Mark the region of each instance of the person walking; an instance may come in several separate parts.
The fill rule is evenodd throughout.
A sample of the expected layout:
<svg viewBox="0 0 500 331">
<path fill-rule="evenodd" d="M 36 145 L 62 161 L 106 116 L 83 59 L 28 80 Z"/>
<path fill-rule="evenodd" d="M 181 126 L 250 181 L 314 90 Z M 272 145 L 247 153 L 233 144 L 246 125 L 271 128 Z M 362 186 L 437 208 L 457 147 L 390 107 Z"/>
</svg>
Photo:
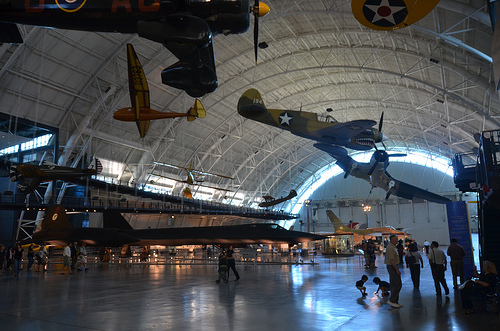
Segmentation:
<svg viewBox="0 0 500 331">
<path fill-rule="evenodd" d="M 71 249 L 70 247 L 71 243 L 67 243 L 63 250 L 63 268 L 61 272 L 61 275 L 65 274 L 65 270 L 67 269 L 69 274 L 71 274 L 73 273 L 71 269 Z"/>
<path fill-rule="evenodd" d="M 18 276 L 19 273 L 21 269 L 21 265 L 23 256 L 23 251 L 24 251 L 19 243 L 16 243 L 14 251 L 14 276 Z"/>
<path fill-rule="evenodd" d="M 403 307 L 403 305 L 399 303 L 399 294 L 402 287 L 401 272 L 398 268 L 399 261 L 399 257 L 396 246 L 398 239 L 397 235 L 394 234 L 390 236 L 390 241 L 387 247 L 384 260 L 390 279 L 390 292 L 391 294 L 389 299 L 387 302 L 391 307 L 398 308 Z"/>
<path fill-rule="evenodd" d="M 407 268 L 410 268 L 411 278 L 415 289 L 419 289 L 420 279 L 420 268 L 424 268 L 424 265 L 422 257 L 418 251 L 418 244 L 414 242 L 409 245 L 408 250 L 406 254 L 406 264 Z"/>
<path fill-rule="evenodd" d="M 232 245 L 231 244 L 228 248 L 227 253 L 228 269 L 229 269 L 233 271 L 233 272 L 236 277 L 235 281 L 239 281 L 240 278 L 238 272 L 236 271 L 235 264 L 235 253 Z M 228 271 L 228 277 L 229 275 L 229 270 Z"/>
<path fill-rule="evenodd" d="M 460 277 L 460 284 L 463 284 L 465 280 L 464 270 L 463 259 L 466 255 L 464 248 L 460 245 L 458 243 L 457 239 L 451 238 L 451 243 L 447 250 L 447 254 L 451 259 L 450 264 L 452 272 L 453 278 L 453 287 L 455 290 L 458 289 L 458 285 L 457 280 L 459 274 Z"/>
<path fill-rule="evenodd" d="M 428 256 L 436 291 L 436 296 L 441 296 L 441 289 L 440 284 L 442 285 L 445 291 L 445 295 L 449 295 L 449 289 L 446 282 L 445 276 L 445 272 L 447 268 L 447 259 L 445 254 L 442 250 L 438 249 L 439 245 L 438 241 L 432 241 L 431 248 L 430 252 Z"/>
<path fill-rule="evenodd" d="M 82 241 L 81 245 L 78 250 L 78 255 L 77 270 L 80 271 L 84 270 L 86 271 L 88 270 L 87 265 L 87 258 L 86 243 Z"/>
<path fill-rule="evenodd" d="M 77 258 L 78 258 L 77 249 L 78 243 L 75 241 L 74 243 L 70 243 L 69 245 L 71 253 L 71 269 L 75 269 L 76 268 Z"/>
<path fill-rule="evenodd" d="M 6 260 L 6 255 L 5 246 L 2 244 L 0 244 L 0 277 L 2 274 L 3 270 Z"/>
<path fill-rule="evenodd" d="M 425 252 L 427 256 L 429 254 L 430 246 L 431 245 L 426 239 L 424 242 Z"/>
<path fill-rule="evenodd" d="M 33 246 L 35 245 L 31 244 L 30 245 L 28 248 L 28 261 L 27 270 L 30 271 L 30 269 L 34 262 L 34 258 L 35 256 Z"/>
</svg>

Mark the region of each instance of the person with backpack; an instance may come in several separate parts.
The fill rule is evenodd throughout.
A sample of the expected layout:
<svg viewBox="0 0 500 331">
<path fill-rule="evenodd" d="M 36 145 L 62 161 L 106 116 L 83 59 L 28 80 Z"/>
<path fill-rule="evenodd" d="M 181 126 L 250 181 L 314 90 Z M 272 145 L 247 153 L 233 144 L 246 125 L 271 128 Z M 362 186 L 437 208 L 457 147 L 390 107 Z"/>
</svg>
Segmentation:
<svg viewBox="0 0 500 331">
<path fill-rule="evenodd" d="M 418 246 L 416 242 L 411 242 L 406 253 L 406 268 L 410 268 L 411 278 L 415 289 L 419 289 L 420 279 L 420 268 L 424 267 L 423 259 L 421 255 L 418 250 Z"/>
</svg>

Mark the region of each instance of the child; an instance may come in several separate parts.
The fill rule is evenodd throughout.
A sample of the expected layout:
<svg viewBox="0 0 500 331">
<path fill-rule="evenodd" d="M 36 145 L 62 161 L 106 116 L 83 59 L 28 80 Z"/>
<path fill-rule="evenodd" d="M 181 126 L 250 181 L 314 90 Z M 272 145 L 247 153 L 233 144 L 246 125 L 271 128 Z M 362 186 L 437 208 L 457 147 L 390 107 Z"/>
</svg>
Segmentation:
<svg viewBox="0 0 500 331">
<path fill-rule="evenodd" d="M 356 284 L 357 289 L 361 291 L 362 296 L 366 296 L 367 295 L 366 290 L 366 286 L 365 288 L 364 283 L 368 280 L 368 276 L 367 275 L 363 275 L 361 279 L 362 280 L 357 281 Z"/>
<path fill-rule="evenodd" d="M 379 290 L 381 290 L 383 296 L 389 295 L 390 288 L 390 284 L 389 283 L 385 281 L 381 281 L 380 278 L 376 277 L 373 280 L 373 282 L 379 286 L 375 294 L 378 294 Z"/>
</svg>

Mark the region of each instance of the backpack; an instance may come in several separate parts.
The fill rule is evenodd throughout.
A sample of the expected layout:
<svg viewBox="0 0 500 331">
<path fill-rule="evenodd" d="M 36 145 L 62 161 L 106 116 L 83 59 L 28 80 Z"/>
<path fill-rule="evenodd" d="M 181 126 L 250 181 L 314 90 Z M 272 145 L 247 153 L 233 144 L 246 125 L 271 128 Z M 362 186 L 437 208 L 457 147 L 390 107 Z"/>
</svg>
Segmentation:
<svg viewBox="0 0 500 331">
<path fill-rule="evenodd" d="M 408 264 L 412 264 L 416 263 L 416 257 L 412 255 L 411 256 L 411 252 L 409 256 L 406 256 L 406 263 Z"/>
</svg>

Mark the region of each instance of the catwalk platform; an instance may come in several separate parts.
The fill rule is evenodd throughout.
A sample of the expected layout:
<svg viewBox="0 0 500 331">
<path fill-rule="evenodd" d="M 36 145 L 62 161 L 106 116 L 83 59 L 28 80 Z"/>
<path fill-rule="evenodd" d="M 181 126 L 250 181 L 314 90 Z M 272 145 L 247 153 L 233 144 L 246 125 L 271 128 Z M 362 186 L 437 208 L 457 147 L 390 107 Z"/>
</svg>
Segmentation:
<svg viewBox="0 0 500 331">
<path fill-rule="evenodd" d="M 492 312 L 482 314 L 462 315 L 459 294 L 452 289 L 451 272 L 447 270 L 446 277 L 452 293 L 448 296 L 436 297 L 428 262 L 422 270 L 420 289 L 414 289 L 408 268 L 401 269 L 403 282 L 400 301 L 404 308 L 392 308 L 386 303 L 387 299 L 373 294 L 378 287 L 371 281 L 375 276 L 389 280 L 380 255 L 377 259 L 378 269 L 365 269 L 359 256 L 349 257 L 314 257 L 317 264 L 311 265 L 312 255 L 302 258 L 307 264 L 236 264 L 242 280 L 235 282 L 232 273 L 228 283 L 215 284 L 218 276 L 216 264 L 191 263 L 187 260 L 180 264 L 120 263 L 89 263 L 89 271 L 82 271 L 69 275 L 60 275 L 60 265 L 55 264 L 45 273 L 23 270 L 17 278 L 9 271 L 0 276 L 0 312 L 1 330 L 242 330 L 462 330 L 500 330 L 500 315 Z M 368 296 L 363 298 L 354 283 L 364 274 L 370 278 L 366 284 Z"/>
</svg>

